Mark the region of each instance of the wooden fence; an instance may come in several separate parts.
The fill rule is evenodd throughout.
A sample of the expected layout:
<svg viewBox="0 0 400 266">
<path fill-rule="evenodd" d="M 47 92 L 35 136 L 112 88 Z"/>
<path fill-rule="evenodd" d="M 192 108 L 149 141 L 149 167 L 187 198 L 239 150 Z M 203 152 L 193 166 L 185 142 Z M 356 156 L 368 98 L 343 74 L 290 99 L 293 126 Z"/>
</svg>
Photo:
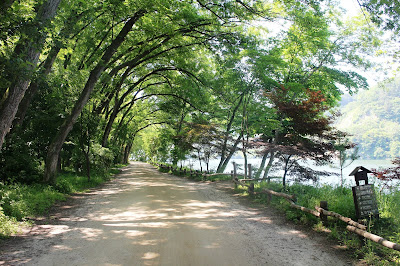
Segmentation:
<svg viewBox="0 0 400 266">
<path fill-rule="evenodd" d="M 400 245 L 396 243 L 387 240 L 377 235 L 367 232 L 367 227 L 364 225 L 355 221 L 350 218 L 341 215 L 323 208 L 323 207 L 327 208 L 327 201 L 321 201 L 319 206 L 315 206 L 315 210 L 310 209 L 296 204 L 296 196 L 283 193 L 276 192 L 268 189 L 264 189 L 260 192 L 254 192 L 254 183 L 247 184 L 242 181 L 240 181 L 237 177 L 233 176 L 232 181 L 237 185 L 243 186 L 248 188 L 248 192 L 253 195 L 260 194 L 267 194 L 269 202 L 271 196 L 276 196 L 285 198 L 289 203 L 291 207 L 313 215 L 320 218 L 325 223 L 328 216 L 333 217 L 344 222 L 348 224 L 346 229 L 359 235 L 382 245 L 388 248 L 400 251 Z"/>
<path fill-rule="evenodd" d="M 266 194 L 267 196 L 268 204 L 273 196 L 285 198 L 292 208 L 294 208 L 313 215 L 320 218 L 324 224 L 327 220 L 328 215 L 329 216 L 347 223 L 346 229 L 368 239 L 394 250 L 400 251 L 400 245 L 396 243 L 387 240 L 377 235 L 367 232 L 367 228 L 368 227 L 349 218 L 328 210 L 326 201 L 321 201 L 319 206 L 315 206 L 315 210 L 304 207 L 296 204 L 296 196 L 283 193 L 264 188 L 262 191 L 254 192 L 254 181 L 259 181 L 252 178 L 252 168 L 250 164 L 249 167 L 248 175 L 241 175 L 237 173 L 236 165 L 234 162 L 234 170 L 230 173 L 216 173 L 210 174 L 199 171 L 189 170 L 174 167 L 161 164 L 157 164 L 158 167 L 164 170 L 170 171 L 173 173 L 177 173 L 190 176 L 191 177 L 201 177 L 204 181 L 208 177 L 226 175 L 231 176 L 233 183 L 237 186 L 247 187 L 249 194 L 253 195 L 262 194 Z M 237 177 L 244 177 L 240 179 Z M 250 183 L 244 183 L 246 182 L 252 182 Z"/>
</svg>

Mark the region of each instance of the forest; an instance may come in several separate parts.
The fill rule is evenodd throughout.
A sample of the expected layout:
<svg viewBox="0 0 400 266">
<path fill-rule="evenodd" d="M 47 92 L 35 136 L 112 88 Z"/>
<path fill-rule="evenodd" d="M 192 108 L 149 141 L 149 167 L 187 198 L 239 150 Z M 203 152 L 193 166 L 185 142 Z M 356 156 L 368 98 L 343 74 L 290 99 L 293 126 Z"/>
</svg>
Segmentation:
<svg viewBox="0 0 400 266">
<path fill-rule="evenodd" d="M 349 133 L 351 141 L 358 144 L 359 148 L 359 157 L 366 159 L 391 159 L 399 156 L 400 152 L 400 121 L 399 116 L 400 112 L 399 108 L 400 98 L 400 88 L 398 79 L 385 84 L 383 88 L 379 85 L 371 88 L 366 91 L 361 91 L 348 102 L 341 107 L 342 116 L 337 121 L 337 127 Z"/>
<path fill-rule="evenodd" d="M 376 55 L 383 42 L 381 28 L 363 15 L 343 20 L 341 10 L 332 1 L 154 1 L 7 1 L 3 2 L 1 23 L 0 138 L 0 175 L 3 182 L 54 183 L 60 171 L 71 170 L 85 174 L 90 178 L 91 173 L 109 167 L 114 163 L 127 162 L 132 151 L 143 152 L 143 159 L 175 163 L 193 155 L 206 164 L 213 156 L 221 159 L 217 171 L 222 173 L 234 153 L 240 151 L 246 156 L 249 150 L 256 150 L 263 158 L 262 169 L 279 160 L 285 168 L 294 165 L 302 172 L 297 160 L 309 159 L 321 164 L 331 161 L 347 134 L 332 127 L 335 116 L 334 107 L 338 105 L 344 90 L 351 94 L 368 87 L 367 79 L 358 72 L 372 68 L 374 64 L 370 59 Z"/>
<path fill-rule="evenodd" d="M 279 166 L 285 172 L 280 182 L 281 189 L 286 190 L 286 173 L 295 173 L 299 180 L 316 180 L 318 173 L 303 165 L 301 161 L 311 161 L 318 165 L 328 164 L 336 160 L 345 161 L 353 158 L 356 147 L 363 158 L 378 158 L 393 159 L 398 165 L 400 152 L 399 125 L 399 86 L 397 80 L 370 89 L 368 73 L 375 72 L 378 77 L 386 77 L 387 68 L 397 65 L 400 6 L 385 0 L 357 0 L 359 14 L 352 17 L 334 0 L 112 0 L 5 0 L 0 2 L 0 236 L 12 233 L 9 224 L 43 211 L 66 194 L 98 184 L 100 177 L 107 180 L 115 165 L 126 164 L 131 159 L 175 165 L 189 158 L 199 161 L 208 172 L 210 159 L 219 159 L 216 173 L 223 173 L 234 155 L 261 157 L 262 162 L 254 178 L 267 179 L 270 168 Z M 389 174 L 391 179 L 399 178 L 399 167 L 383 170 L 382 175 Z M 347 95 L 356 95 L 339 114 L 338 108 Z M 40 190 L 40 200 L 33 195 Z M 16 198 L 26 197 L 23 203 Z"/>
</svg>

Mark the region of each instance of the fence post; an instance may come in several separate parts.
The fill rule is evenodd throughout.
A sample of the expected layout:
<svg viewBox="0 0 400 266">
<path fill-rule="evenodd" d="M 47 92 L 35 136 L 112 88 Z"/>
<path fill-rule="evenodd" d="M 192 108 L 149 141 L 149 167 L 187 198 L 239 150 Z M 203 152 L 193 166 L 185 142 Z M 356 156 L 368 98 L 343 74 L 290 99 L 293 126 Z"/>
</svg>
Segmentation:
<svg viewBox="0 0 400 266">
<path fill-rule="evenodd" d="M 248 186 L 248 191 L 250 195 L 253 195 L 254 193 L 254 183 L 250 183 L 249 188 Z"/>
<path fill-rule="evenodd" d="M 232 181 L 233 180 L 237 179 L 236 178 L 236 166 L 235 162 L 233 162 L 234 170 L 231 170 Z M 237 187 L 238 187 L 236 182 L 233 183 L 235 183 L 234 188 L 237 189 Z"/>
<path fill-rule="evenodd" d="M 327 216 L 325 215 L 321 212 L 320 214 L 320 218 L 323 224 L 323 225 L 327 225 Z M 320 208 L 321 208 L 328 211 L 328 205 L 327 201 L 320 201 Z"/>
</svg>

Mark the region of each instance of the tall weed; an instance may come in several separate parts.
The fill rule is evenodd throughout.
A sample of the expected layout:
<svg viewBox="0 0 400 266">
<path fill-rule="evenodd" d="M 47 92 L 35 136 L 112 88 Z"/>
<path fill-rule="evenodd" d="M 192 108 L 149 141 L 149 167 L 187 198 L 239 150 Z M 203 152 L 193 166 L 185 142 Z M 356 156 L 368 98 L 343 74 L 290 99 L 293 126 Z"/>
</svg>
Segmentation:
<svg viewBox="0 0 400 266">
<path fill-rule="evenodd" d="M 263 182 L 255 184 L 255 190 L 260 192 L 263 188 L 267 188 L 279 192 L 296 195 L 298 205 L 312 209 L 322 201 L 327 201 L 329 210 L 351 218 L 356 221 L 355 209 L 351 187 L 331 186 L 314 186 L 299 184 L 299 183 L 290 185 L 285 188 L 279 183 L 273 182 L 269 183 Z M 400 264 L 400 252 L 388 249 L 370 240 L 360 241 L 359 236 L 345 230 L 345 223 L 332 218 L 328 220 L 328 227 L 331 232 L 331 236 L 347 247 L 353 248 L 356 255 L 364 258 L 364 262 L 381 265 Z M 400 243 L 400 192 L 398 186 L 384 193 L 378 188 L 376 188 L 377 203 L 378 203 L 380 214 L 380 219 L 367 219 L 368 231 L 369 231 L 395 243 Z M 313 223 L 316 228 L 320 221 L 313 216 L 292 208 L 284 199 L 272 196 L 271 205 L 278 209 L 283 211 L 288 219 L 297 222 L 304 224 L 308 224 Z M 267 202 L 267 196 L 257 194 L 254 198 L 255 201 L 262 202 Z M 246 189 L 239 186 L 238 190 L 246 191 Z"/>
</svg>

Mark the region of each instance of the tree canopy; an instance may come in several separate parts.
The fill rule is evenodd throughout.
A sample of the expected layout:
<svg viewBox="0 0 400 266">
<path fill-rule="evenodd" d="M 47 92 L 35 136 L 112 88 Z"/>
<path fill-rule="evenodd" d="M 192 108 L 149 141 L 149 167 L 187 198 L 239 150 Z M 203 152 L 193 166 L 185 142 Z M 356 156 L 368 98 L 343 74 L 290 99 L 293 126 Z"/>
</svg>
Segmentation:
<svg viewBox="0 0 400 266">
<path fill-rule="evenodd" d="M 351 93 L 368 87 L 366 80 L 357 70 L 371 67 L 368 58 L 380 44 L 379 34 L 360 22 L 358 28 L 342 21 L 340 12 L 331 1 L 247 1 L 229 0 L 219 1 L 187 0 L 107 1 L 48 0 L 44 1 L 3 1 L 1 5 L 0 34 L 0 151 L 1 178 L 7 181 L 15 178 L 25 182 L 55 182 L 58 170 L 73 169 L 87 174 L 118 162 L 127 162 L 132 151 L 143 159 L 169 161 L 174 164 L 189 157 L 195 157 L 207 165 L 211 157 L 221 159 L 217 171 L 222 172 L 234 154 L 240 150 L 247 157 L 253 139 L 258 138 L 265 143 L 286 148 L 263 150 L 262 154 L 273 160 L 277 156 L 293 155 L 318 159 L 329 157 L 332 128 L 329 114 L 340 100 L 343 88 Z"/>
</svg>

